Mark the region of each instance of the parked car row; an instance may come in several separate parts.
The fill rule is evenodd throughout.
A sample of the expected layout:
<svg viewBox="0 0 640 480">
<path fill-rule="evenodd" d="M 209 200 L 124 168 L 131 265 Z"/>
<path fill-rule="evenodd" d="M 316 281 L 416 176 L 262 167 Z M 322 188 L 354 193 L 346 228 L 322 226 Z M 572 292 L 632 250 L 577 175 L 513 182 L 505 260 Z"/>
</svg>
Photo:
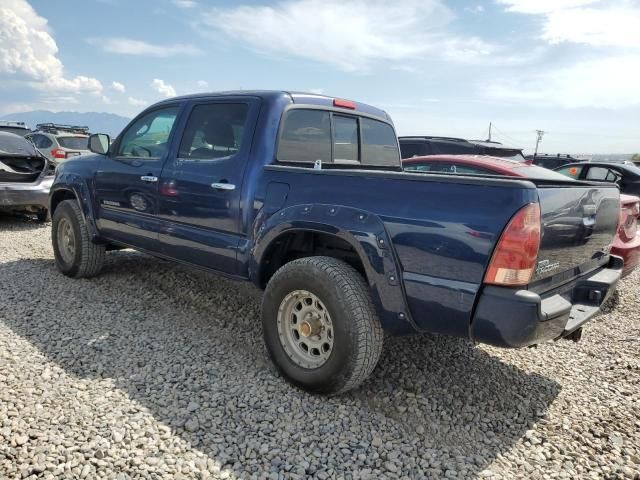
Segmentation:
<svg viewBox="0 0 640 480">
<path fill-rule="evenodd" d="M 32 141 L 37 148 L 55 165 L 75 156 L 77 156 L 90 153 L 88 146 L 89 128 L 82 126 L 77 126 L 46 123 L 46 124 L 37 124 L 35 132 L 27 134 L 26 138 Z"/>
<path fill-rule="evenodd" d="M 623 259 L 610 253 L 616 233 L 634 234 L 637 203 L 625 203 L 621 212 L 618 184 L 576 179 L 508 158 L 468 157 L 461 162 L 454 155 L 421 165 L 414 158 L 412 171 L 403 171 L 401 148 L 391 120 L 384 111 L 362 103 L 319 95 L 274 91 L 243 91 L 177 97 L 155 104 L 138 115 L 113 142 L 104 133 L 88 137 L 92 154 L 58 164 L 50 195 L 53 249 L 58 270 L 72 278 L 99 275 L 107 251 L 127 247 L 255 284 L 264 291 L 262 317 L 264 339 L 274 364 L 290 382 L 310 391 L 331 394 L 347 391 L 365 380 L 379 360 L 384 336 L 429 332 L 457 336 L 502 347 L 522 347 L 560 338 L 578 340 L 584 327 L 614 291 L 623 271 Z M 497 145 L 469 142 L 485 154 Z M 496 176 L 497 161 L 503 173 Z"/>
<path fill-rule="evenodd" d="M 406 171 L 447 173 L 467 175 L 471 174 L 490 175 L 500 175 L 533 179 L 564 180 L 567 175 L 577 179 L 586 180 L 605 181 L 606 174 L 599 171 L 604 168 L 599 164 L 587 164 L 579 168 L 591 169 L 592 175 L 588 175 L 572 166 L 560 168 L 557 172 L 538 166 L 502 158 L 464 155 L 433 155 L 435 156 L 415 157 L 403 160 L 403 166 Z M 637 227 L 637 222 L 640 211 L 640 197 L 622 194 L 620 198 L 620 214 L 619 227 L 611 246 L 612 254 L 622 257 L 624 261 L 624 268 L 623 275 L 627 275 L 635 269 L 639 261 L 640 249 L 640 238 Z M 622 188 L 622 183 L 617 183 L 613 177 L 610 181 L 617 184 Z"/>
<path fill-rule="evenodd" d="M 474 140 L 467 140 L 459 138 L 447 137 L 423 136 L 401 136 L 399 139 L 402 160 L 414 157 L 420 157 L 428 155 L 487 155 L 502 158 L 508 158 L 520 161 L 525 162 L 525 158 L 520 148 L 506 146 L 498 142 Z"/>
<path fill-rule="evenodd" d="M 49 189 L 53 180 L 53 171 L 58 164 L 76 156 L 91 153 L 88 147 L 89 129 L 86 127 L 48 123 L 38 124 L 33 132 L 22 122 L 0 121 L 0 210 L 12 212 L 35 214 L 38 221 L 46 221 L 48 217 L 48 199 Z"/>
</svg>

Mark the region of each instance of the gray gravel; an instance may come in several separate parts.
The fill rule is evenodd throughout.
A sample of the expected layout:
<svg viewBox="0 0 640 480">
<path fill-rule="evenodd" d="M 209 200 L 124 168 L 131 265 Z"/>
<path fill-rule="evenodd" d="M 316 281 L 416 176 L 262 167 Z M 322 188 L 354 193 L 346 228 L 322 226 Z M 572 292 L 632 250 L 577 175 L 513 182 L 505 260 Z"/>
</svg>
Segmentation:
<svg viewBox="0 0 640 480">
<path fill-rule="evenodd" d="M 130 251 L 110 252 L 103 275 L 91 280 L 69 280 L 55 271 L 50 244 L 50 227 L 15 218 L 0 217 L 0 478 L 312 478 L 595 478 L 640 478 L 640 333 L 638 272 L 623 282 L 617 309 L 590 323 L 580 344 L 564 341 L 529 349 L 506 351 L 483 346 L 475 348 L 462 340 L 431 336 L 387 340 L 378 369 L 361 389 L 337 398 L 314 397 L 291 387 L 273 371 L 262 344 L 259 317 L 259 292 L 251 286 L 195 272 Z"/>
</svg>

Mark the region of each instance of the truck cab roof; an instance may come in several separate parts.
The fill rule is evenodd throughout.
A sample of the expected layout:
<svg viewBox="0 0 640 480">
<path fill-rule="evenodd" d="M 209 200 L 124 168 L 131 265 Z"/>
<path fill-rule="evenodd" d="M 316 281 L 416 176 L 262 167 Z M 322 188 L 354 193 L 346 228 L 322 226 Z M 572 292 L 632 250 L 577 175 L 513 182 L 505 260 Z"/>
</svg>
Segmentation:
<svg viewBox="0 0 640 480">
<path fill-rule="evenodd" d="M 258 97 L 267 100 L 275 101 L 279 99 L 286 98 L 292 103 L 296 104 L 313 105 L 328 107 L 340 106 L 339 103 L 342 102 L 343 107 L 356 113 L 381 118 L 392 124 L 391 117 L 383 110 L 365 103 L 342 99 L 337 97 L 305 92 L 301 92 L 278 90 L 235 90 L 229 91 L 193 94 L 175 97 L 159 102 L 156 105 L 184 100 L 191 100 L 232 96 L 245 96 Z"/>
</svg>

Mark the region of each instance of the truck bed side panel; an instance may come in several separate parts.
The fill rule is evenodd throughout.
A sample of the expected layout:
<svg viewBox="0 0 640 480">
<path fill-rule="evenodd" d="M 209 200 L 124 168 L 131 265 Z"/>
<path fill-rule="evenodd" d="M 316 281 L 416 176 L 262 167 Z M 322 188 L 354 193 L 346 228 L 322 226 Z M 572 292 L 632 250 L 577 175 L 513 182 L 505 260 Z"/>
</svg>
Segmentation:
<svg viewBox="0 0 640 480">
<path fill-rule="evenodd" d="M 292 167 L 266 167 L 263 185 L 275 182 L 292 185 L 283 208 L 303 204 L 331 205 L 351 207 L 380 218 L 385 230 L 384 234 L 390 241 L 389 252 L 395 260 L 402 282 L 388 278 L 388 286 L 403 289 L 412 318 L 419 330 L 467 336 L 473 306 L 488 262 L 498 237 L 513 214 L 525 204 L 536 201 L 536 190 L 531 183 L 519 181 L 495 181 L 484 179 L 468 179 L 443 176 L 398 173 L 317 171 Z M 261 203 L 256 202 L 256 215 Z M 354 224 L 352 229 L 357 230 L 360 225 Z M 331 218 L 327 218 L 327 224 L 332 225 Z"/>
</svg>

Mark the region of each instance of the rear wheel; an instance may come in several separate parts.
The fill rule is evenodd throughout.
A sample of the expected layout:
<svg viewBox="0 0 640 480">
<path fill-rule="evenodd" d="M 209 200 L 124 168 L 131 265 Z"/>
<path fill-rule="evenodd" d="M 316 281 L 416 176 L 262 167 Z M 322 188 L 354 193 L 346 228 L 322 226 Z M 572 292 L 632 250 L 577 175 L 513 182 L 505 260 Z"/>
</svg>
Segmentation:
<svg viewBox="0 0 640 480">
<path fill-rule="evenodd" d="M 267 285 L 263 301 L 262 314 L 264 338 L 270 355 L 276 366 L 290 382 L 308 391 L 329 394 L 342 393 L 357 386 L 367 378 L 376 366 L 382 349 L 383 333 L 365 281 L 359 273 L 345 262 L 329 257 L 307 257 L 290 262 L 276 272 Z"/>
<path fill-rule="evenodd" d="M 59 204 L 54 213 L 52 221 L 52 242 L 57 268 L 65 275 L 75 278 L 83 278 L 95 276 L 100 272 L 105 259 L 105 246 L 92 243 L 88 231 L 87 227 L 79 206 L 75 200 L 65 200 Z"/>
</svg>

